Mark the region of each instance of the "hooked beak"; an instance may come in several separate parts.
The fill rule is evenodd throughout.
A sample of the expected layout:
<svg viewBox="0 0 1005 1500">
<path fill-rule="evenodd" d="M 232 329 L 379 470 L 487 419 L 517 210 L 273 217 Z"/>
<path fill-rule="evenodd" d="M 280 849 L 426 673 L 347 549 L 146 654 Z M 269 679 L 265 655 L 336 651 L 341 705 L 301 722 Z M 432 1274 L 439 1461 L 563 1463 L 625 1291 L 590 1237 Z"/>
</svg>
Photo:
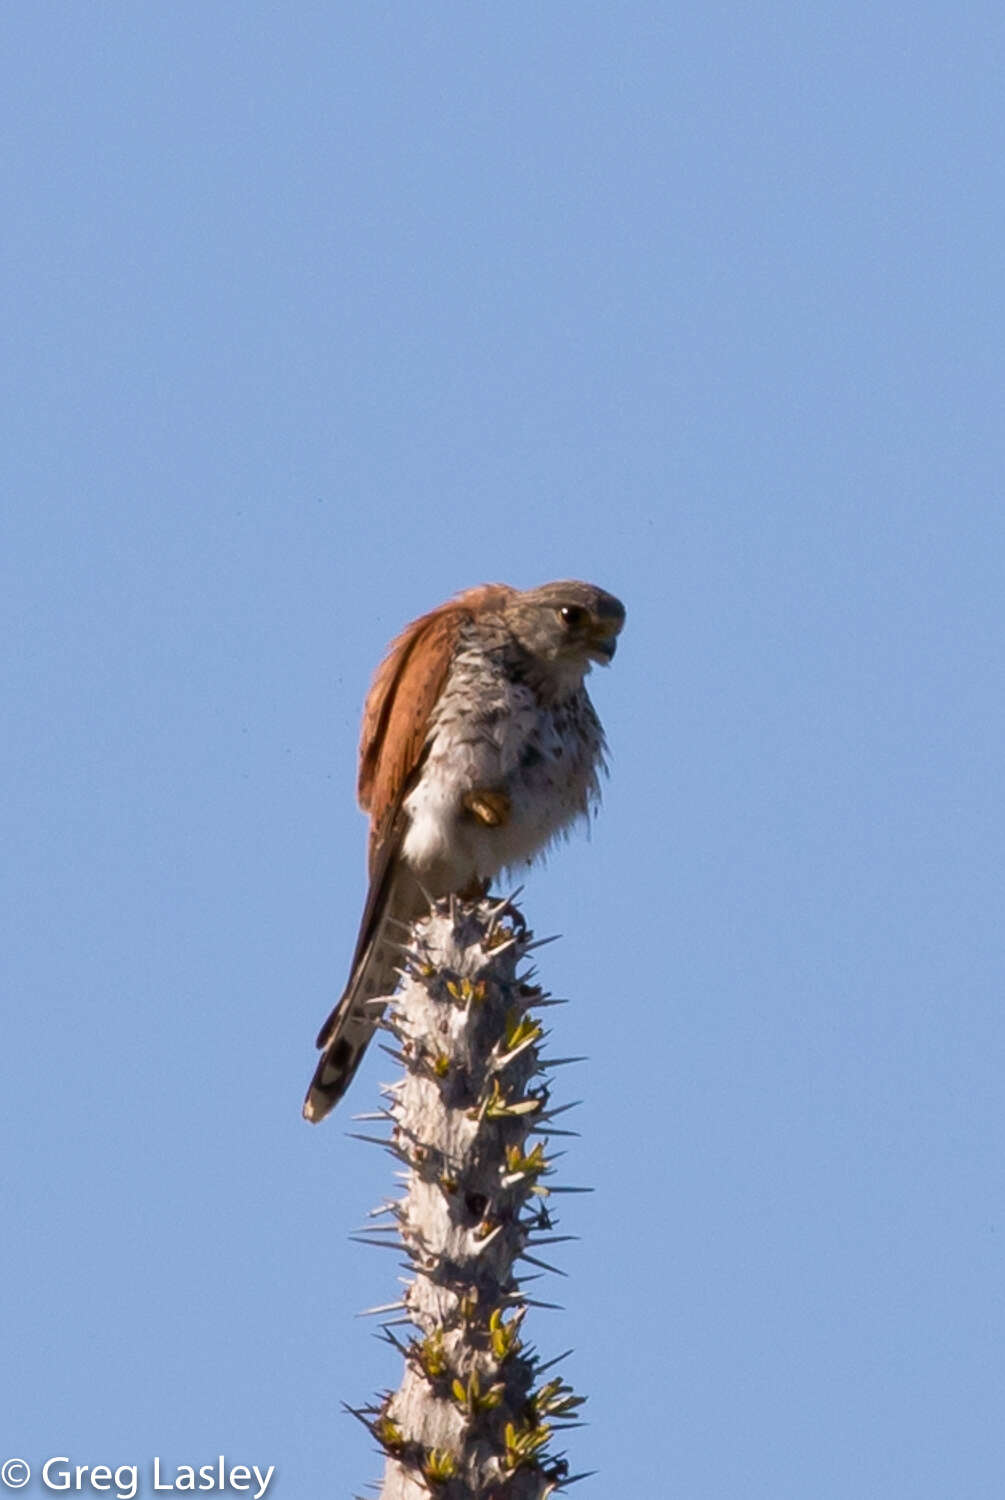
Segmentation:
<svg viewBox="0 0 1005 1500">
<path fill-rule="evenodd" d="M 588 654 L 595 661 L 603 665 L 609 665 L 614 656 L 617 648 L 617 640 L 615 635 L 596 637 L 591 643 Z"/>
<path fill-rule="evenodd" d="M 589 634 L 588 653 L 591 659 L 603 665 L 608 665 L 614 657 L 617 647 L 617 640 L 625 621 L 625 612 L 621 603 L 612 596 L 608 596 L 595 616 Z"/>
</svg>

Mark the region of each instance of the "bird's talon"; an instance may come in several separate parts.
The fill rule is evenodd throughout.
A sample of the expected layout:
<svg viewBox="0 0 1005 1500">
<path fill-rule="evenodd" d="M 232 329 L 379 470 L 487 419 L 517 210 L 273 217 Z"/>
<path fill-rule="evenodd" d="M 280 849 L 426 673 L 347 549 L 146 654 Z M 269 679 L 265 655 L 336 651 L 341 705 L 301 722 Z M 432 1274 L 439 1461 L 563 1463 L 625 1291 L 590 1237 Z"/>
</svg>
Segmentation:
<svg viewBox="0 0 1005 1500">
<path fill-rule="evenodd" d="M 482 790 L 473 790 L 463 796 L 463 805 L 481 822 L 488 827 L 496 827 L 504 825 L 508 822 L 511 807 L 510 799 L 506 793 L 500 791 Z"/>
</svg>

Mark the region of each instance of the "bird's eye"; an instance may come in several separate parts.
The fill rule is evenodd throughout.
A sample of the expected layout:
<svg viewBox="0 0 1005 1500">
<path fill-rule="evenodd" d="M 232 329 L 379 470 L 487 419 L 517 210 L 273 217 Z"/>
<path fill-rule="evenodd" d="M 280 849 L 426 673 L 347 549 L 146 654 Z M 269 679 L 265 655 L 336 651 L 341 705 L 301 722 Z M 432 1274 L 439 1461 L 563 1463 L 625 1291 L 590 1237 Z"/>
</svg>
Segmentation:
<svg viewBox="0 0 1005 1500">
<path fill-rule="evenodd" d="M 584 608 L 574 605 L 568 605 L 560 607 L 557 612 L 560 619 L 567 628 L 576 628 L 582 625 L 587 617 L 587 612 Z"/>
</svg>

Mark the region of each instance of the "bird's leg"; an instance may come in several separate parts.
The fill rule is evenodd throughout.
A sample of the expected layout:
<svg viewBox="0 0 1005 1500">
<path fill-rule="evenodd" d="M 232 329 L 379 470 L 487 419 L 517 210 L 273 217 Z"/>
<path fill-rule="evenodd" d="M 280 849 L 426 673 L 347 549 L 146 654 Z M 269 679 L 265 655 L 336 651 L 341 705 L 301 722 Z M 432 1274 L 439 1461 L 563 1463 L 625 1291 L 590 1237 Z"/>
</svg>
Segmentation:
<svg viewBox="0 0 1005 1500">
<path fill-rule="evenodd" d="M 479 902 L 487 897 L 490 883 L 489 879 L 482 879 L 478 877 L 474 877 L 458 894 L 462 901 L 471 902 Z"/>
<path fill-rule="evenodd" d="M 480 789 L 476 789 L 463 794 L 462 803 L 481 823 L 488 827 L 498 827 L 506 824 L 509 818 L 511 805 L 509 796 L 505 792 Z"/>
</svg>

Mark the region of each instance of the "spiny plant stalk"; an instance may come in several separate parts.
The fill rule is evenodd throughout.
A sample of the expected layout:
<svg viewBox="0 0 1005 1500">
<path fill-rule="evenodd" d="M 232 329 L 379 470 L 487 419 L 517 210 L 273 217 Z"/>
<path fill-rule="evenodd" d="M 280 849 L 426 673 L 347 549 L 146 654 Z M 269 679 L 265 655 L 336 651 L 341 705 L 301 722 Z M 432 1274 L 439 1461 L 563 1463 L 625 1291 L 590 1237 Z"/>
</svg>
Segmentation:
<svg viewBox="0 0 1005 1500">
<path fill-rule="evenodd" d="M 356 1413 L 387 1454 L 381 1500 L 540 1500 L 572 1481 L 563 1455 L 553 1452 L 553 1440 L 571 1421 L 581 1401 L 523 1340 L 529 1302 L 515 1268 L 521 1260 L 550 1270 L 532 1251 L 555 1240 L 547 1206 L 549 1094 L 540 1048 L 543 1033 L 531 1007 L 553 1002 L 517 970 L 534 944 L 522 917 L 510 901 L 468 903 L 441 901 L 411 931 L 403 962 L 403 982 L 384 1023 L 393 1036 L 405 1076 L 387 1091 L 388 1148 L 404 1166 L 405 1194 L 374 1212 L 391 1218 L 383 1230 L 362 1231 L 359 1237 L 374 1243 L 395 1243 L 404 1249 L 411 1274 L 401 1301 L 372 1311 L 403 1313 L 383 1331 L 405 1358 L 400 1388 Z M 411 1336 L 399 1337 L 396 1327 L 411 1323 Z"/>
</svg>

